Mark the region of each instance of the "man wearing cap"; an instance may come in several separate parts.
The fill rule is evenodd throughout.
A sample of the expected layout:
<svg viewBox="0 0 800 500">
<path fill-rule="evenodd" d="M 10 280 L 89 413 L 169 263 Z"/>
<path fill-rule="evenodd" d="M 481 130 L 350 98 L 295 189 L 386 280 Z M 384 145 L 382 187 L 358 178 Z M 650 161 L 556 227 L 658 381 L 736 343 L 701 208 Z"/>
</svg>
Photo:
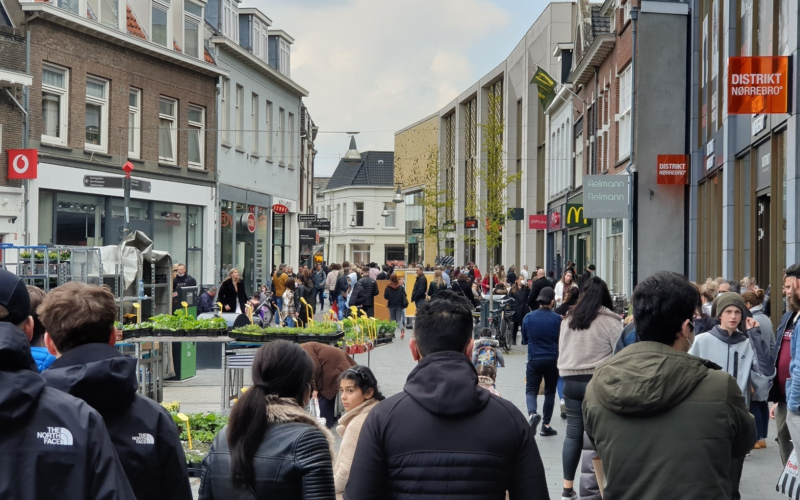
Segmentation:
<svg viewBox="0 0 800 500">
<path fill-rule="evenodd" d="M 747 306 L 741 296 L 735 293 L 723 293 L 715 299 L 712 306 L 712 316 L 719 320 L 719 324 L 707 332 L 698 335 L 688 353 L 715 363 L 735 378 L 748 406 L 752 395 L 761 395 L 765 398 L 769 390 L 770 382 L 775 375 L 774 362 L 769 351 L 768 343 L 763 340 L 758 323 L 751 317 L 746 317 Z M 731 460 L 731 490 L 733 499 L 741 498 L 739 491 L 739 481 L 741 477 L 744 458 Z"/>
<path fill-rule="evenodd" d="M 581 276 L 580 283 L 581 283 L 581 287 L 585 284 L 589 282 L 594 276 L 596 271 L 596 268 L 594 264 L 590 264 L 586 269 Z"/>
<path fill-rule="evenodd" d="M 555 291 L 550 287 L 544 287 L 535 298 L 539 308 L 529 313 L 524 317 L 522 325 L 522 344 L 528 346 L 528 360 L 526 374 L 526 402 L 529 415 L 529 422 L 535 433 L 540 421 L 544 421 L 540 436 L 557 436 L 557 431 L 549 426 L 553 411 L 559 373 L 557 368 L 558 354 L 558 346 L 561 318 L 558 314 L 552 311 L 555 301 Z M 537 399 L 542 378 L 545 383 L 545 398 L 543 412 L 543 417 L 537 413 Z"/>
<path fill-rule="evenodd" d="M 136 360 L 123 355 L 113 347 L 116 339 L 115 319 L 119 309 L 109 288 L 77 282 L 69 282 L 51 291 L 37 310 L 46 329 L 45 342 L 49 351 L 58 358 L 43 374 L 48 386 L 83 400 L 101 414 L 134 493 L 139 500 L 191 500 L 192 496 L 184 454 L 177 429 L 170 414 L 158 403 L 137 393 L 139 385 Z"/>
<path fill-rule="evenodd" d="M 109 437 L 102 417 L 86 403 L 54 389 L 47 388 L 31 355 L 29 341 L 33 334 L 33 320 L 30 315 L 30 298 L 24 282 L 12 273 L 0 268 L 0 447 L 3 451 L 0 463 L 0 495 L 4 498 L 50 500 L 57 497 L 63 499 L 120 499 L 131 500 L 135 498 Z"/>
</svg>

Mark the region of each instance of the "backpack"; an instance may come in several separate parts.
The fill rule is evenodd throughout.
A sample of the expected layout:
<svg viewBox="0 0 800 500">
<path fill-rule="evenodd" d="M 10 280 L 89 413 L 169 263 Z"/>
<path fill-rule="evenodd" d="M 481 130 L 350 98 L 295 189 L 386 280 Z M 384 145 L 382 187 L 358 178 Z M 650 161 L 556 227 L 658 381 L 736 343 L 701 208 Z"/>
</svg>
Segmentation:
<svg viewBox="0 0 800 500">
<path fill-rule="evenodd" d="M 486 365 L 490 366 L 497 367 L 497 361 L 494 347 L 490 345 L 483 345 L 478 348 L 477 357 L 477 361 L 476 365 Z"/>
</svg>

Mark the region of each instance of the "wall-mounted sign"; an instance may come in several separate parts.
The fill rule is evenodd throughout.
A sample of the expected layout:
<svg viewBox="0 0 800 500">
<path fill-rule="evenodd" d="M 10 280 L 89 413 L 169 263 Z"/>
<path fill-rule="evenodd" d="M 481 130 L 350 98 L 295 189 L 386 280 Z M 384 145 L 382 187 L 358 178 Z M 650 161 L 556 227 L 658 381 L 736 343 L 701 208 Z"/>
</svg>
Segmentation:
<svg viewBox="0 0 800 500">
<path fill-rule="evenodd" d="M 657 155 L 657 184 L 662 185 L 683 185 L 688 183 L 688 168 L 689 160 L 687 155 Z"/>
<path fill-rule="evenodd" d="M 256 218 L 254 214 L 250 212 L 240 214 L 239 218 L 241 226 L 249 232 L 254 233 L 256 229 Z"/>
<path fill-rule="evenodd" d="M 541 215 L 529 215 L 528 219 L 529 225 L 529 230 L 548 230 L 548 216 L 543 214 Z"/>
<path fill-rule="evenodd" d="M 35 149 L 8 149 L 8 179 L 36 179 L 38 172 L 38 151 Z"/>
<path fill-rule="evenodd" d="M 317 215 L 315 214 L 298 214 L 298 221 L 301 222 L 315 222 L 317 219 Z"/>
<path fill-rule="evenodd" d="M 714 140 L 713 138 L 707 143 L 706 148 L 706 154 L 710 156 L 714 151 Z"/>
<path fill-rule="evenodd" d="M 511 208 L 508 210 L 508 214 L 507 216 L 508 220 L 524 220 L 524 209 L 522 208 Z"/>
<path fill-rule="evenodd" d="M 591 221 L 583 217 L 583 213 L 584 209 L 582 204 L 568 204 L 566 207 L 566 227 L 571 228 L 582 228 L 591 226 Z"/>
<path fill-rule="evenodd" d="M 550 210 L 547 215 L 547 230 L 551 232 L 560 230 L 564 228 L 562 217 L 562 207 L 558 207 Z"/>
<path fill-rule="evenodd" d="M 788 108 L 788 56 L 757 56 L 755 57 L 730 57 L 728 65 L 728 114 L 767 114 L 786 113 Z"/>
<path fill-rule="evenodd" d="M 709 171 L 713 169 L 714 167 L 714 158 L 713 156 L 709 156 L 706 161 L 706 170 Z"/>
<path fill-rule="evenodd" d="M 281 198 L 278 198 L 275 200 L 276 204 L 280 204 L 286 206 L 288 210 L 287 214 L 288 213 L 293 213 L 295 212 L 295 208 L 296 202 L 293 200 Z"/>
<path fill-rule="evenodd" d="M 85 175 L 83 179 L 83 186 L 89 188 L 110 188 L 123 189 L 123 177 L 95 176 Z M 148 193 L 151 192 L 151 182 L 137 179 L 131 179 L 131 189 L 135 191 L 139 191 Z"/>
<path fill-rule="evenodd" d="M 282 204 L 274 204 L 272 207 L 273 212 L 277 214 L 285 214 L 289 213 L 289 208 L 286 206 Z"/>
<path fill-rule="evenodd" d="M 464 228 L 467 229 L 477 229 L 478 227 L 478 223 L 477 219 L 465 219 L 464 224 Z"/>
<path fill-rule="evenodd" d="M 766 115 L 760 115 L 753 118 L 751 126 L 751 136 L 755 136 L 765 129 L 766 125 Z"/>
<path fill-rule="evenodd" d="M 448 232 L 452 232 L 456 230 L 456 224 L 453 222 L 447 222 L 443 224 L 442 228 L 443 230 Z"/>
<path fill-rule="evenodd" d="M 424 229 L 422 228 L 412 228 L 412 234 L 424 234 Z"/>
<path fill-rule="evenodd" d="M 319 243 L 319 237 L 318 233 L 316 229 L 299 229 L 299 242 L 301 246 L 311 246 L 315 245 Z"/>
<path fill-rule="evenodd" d="M 628 177 L 624 175 L 590 175 L 584 177 L 584 217 L 592 219 L 629 218 L 628 207 Z"/>
</svg>

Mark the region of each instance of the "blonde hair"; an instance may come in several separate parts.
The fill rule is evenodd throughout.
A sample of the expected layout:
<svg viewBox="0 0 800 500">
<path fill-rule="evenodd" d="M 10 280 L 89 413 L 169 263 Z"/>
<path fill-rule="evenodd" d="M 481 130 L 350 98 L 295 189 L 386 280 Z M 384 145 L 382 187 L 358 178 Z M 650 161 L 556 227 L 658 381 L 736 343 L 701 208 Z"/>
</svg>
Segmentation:
<svg viewBox="0 0 800 500">
<path fill-rule="evenodd" d="M 701 297 L 706 299 L 708 302 L 712 302 L 716 297 L 718 293 L 718 283 L 715 281 L 713 281 L 709 278 L 700 288 Z"/>
<path fill-rule="evenodd" d="M 753 277 L 744 277 L 740 282 L 741 286 L 745 288 L 749 288 L 751 286 L 756 286 L 757 284 L 756 279 Z"/>
<path fill-rule="evenodd" d="M 446 283 L 442 276 L 442 271 L 437 269 L 434 273 L 434 275 L 433 282 L 437 284 L 437 286 L 441 287 L 446 285 Z"/>
<path fill-rule="evenodd" d="M 232 276 L 234 272 L 239 272 L 237 268 L 231 268 L 228 273 L 228 277 L 227 275 L 226 281 L 229 280 L 233 281 Z M 240 273 L 239 280 L 236 281 L 241 281 L 241 275 Z"/>
</svg>

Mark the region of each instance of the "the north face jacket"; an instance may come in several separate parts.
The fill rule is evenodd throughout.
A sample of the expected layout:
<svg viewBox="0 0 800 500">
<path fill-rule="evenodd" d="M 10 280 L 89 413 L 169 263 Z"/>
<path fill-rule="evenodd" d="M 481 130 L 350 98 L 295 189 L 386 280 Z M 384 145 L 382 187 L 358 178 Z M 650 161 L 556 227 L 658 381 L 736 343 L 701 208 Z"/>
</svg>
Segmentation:
<svg viewBox="0 0 800 500">
<path fill-rule="evenodd" d="M 28 342 L 23 332 L 9 323 L 0 322 L 0 451 L 0 498 L 34 500 L 131 500 L 135 498 L 110 439 L 102 417 L 86 403 L 55 389 L 47 388 L 31 356 Z"/>
<path fill-rule="evenodd" d="M 43 374 L 48 386 L 70 394 L 85 401 L 102 415 L 118 456 L 138 500 L 156 500 L 161 499 L 192 500 L 192 495 L 187 472 L 184 453 L 174 421 L 165 409 L 153 401 L 137 394 L 136 360 L 122 355 L 115 348 L 105 344 L 93 343 L 74 348 L 62 356 Z"/>
<path fill-rule="evenodd" d="M 531 429 L 520 411 L 510 402 L 496 396 L 478 386 L 477 374 L 469 359 L 462 353 L 448 351 L 435 353 L 423 358 L 409 376 L 402 392 L 383 401 L 370 412 L 362 428 L 344 495 L 345 500 L 469 499 L 476 500 L 504 500 L 508 490 L 510 500 L 540 500 L 549 498 L 544 468 Z M 476 429 L 491 429 L 491 432 L 475 432 Z"/>
<path fill-rule="evenodd" d="M 604 500 L 637 499 L 681 500 L 688 499 L 726 499 L 731 497 L 730 469 L 732 459 L 742 458 L 751 450 L 756 440 L 755 422 L 734 379 L 712 362 L 693 356 L 656 342 L 641 341 L 628 347 L 596 368 L 594 375 L 586 390 L 583 406 L 585 430 L 602 460 L 607 482 L 604 492 Z"/>
</svg>

